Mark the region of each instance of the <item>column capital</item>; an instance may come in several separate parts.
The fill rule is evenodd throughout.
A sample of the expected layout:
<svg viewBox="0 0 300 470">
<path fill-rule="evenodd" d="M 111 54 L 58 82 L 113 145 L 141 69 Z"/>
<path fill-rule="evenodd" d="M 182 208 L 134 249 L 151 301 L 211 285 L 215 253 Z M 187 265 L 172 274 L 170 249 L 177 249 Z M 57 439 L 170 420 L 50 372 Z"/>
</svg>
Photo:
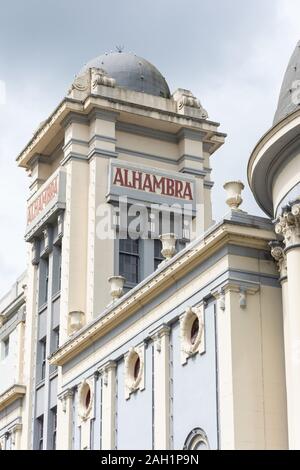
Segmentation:
<svg viewBox="0 0 300 470">
<path fill-rule="evenodd" d="M 282 242 L 276 241 L 275 240 L 268 243 L 271 248 L 271 254 L 275 261 L 279 272 L 280 274 L 280 280 L 282 283 L 282 281 L 287 279 L 287 261 L 286 254 L 284 250 L 284 247 Z"/>
<path fill-rule="evenodd" d="M 73 398 L 74 394 L 74 389 L 70 389 L 72 388 L 66 390 L 58 397 L 59 399 L 62 403 L 63 412 L 66 413 L 67 407 L 67 400 L 69 400 Z"/>
<path fill-rule="evenodd" d="M 285 208 L 283 214 L 278 218 L 276 222 L 275 229 L 276 234 L 283 236 L 284 240 L 285 247 L 285 251 L 289 250 L 296 247 L 300 247 L 300 203 L 297 202 Z"/>
<path fill-rule="evenodd" d="M 103 384 L 106 386 L 108 386 L 108 373 L 111 371 L 115 371 L 117 366 L 115 361 L 109 360 L 111 361 L 109 361 L 100 367 L 99 367 L 97 371 L 99 375 L 100 376 L 101 376 L 103 380 Z"/>
<path fill-rule="evenodd" d="M 152 340 L 158 340 L 164 336 L 169 336 L 170 332 L 170 328 L 168 325 L 164 324 L 161 325 L 149 333 Z"/>
</svg>

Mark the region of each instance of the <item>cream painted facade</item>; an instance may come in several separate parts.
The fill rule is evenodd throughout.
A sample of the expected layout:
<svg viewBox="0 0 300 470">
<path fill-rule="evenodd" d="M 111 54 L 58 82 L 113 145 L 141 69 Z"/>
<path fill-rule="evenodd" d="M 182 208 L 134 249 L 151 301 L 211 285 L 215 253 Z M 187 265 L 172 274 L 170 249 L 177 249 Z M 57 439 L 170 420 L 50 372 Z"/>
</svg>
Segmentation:
<svg viewBox="0 0 300 470">
<path fill-rule="evenodd" d="M 269 218 L 253 216 L 241 210 L 243 183 L 231 181 L 226 185 L 228 212 L 219 222 L 212 221 L 210 158 L 224 142 L 226 136 L 208 116 L 198 99 L 188 90 L 178 89 L 171 95 L 166 81 L 155 67 L 133 54 L 118 52 L 96 58 L 80 72 L 64 99 L 42 124 L 17 159 L 18 165 L 26 170 L 31 178 L 25 238 L 28 243 L 28 263 L 26 273 L 0 304 L 1 319 L 0 400 L 0 443 L 2 449 L 270 449 L 300 448 L 297 395 L 300 391 L 298 351 L 300 345 L 297 289 L 300 274 L 299 201 L 281 211 L 282 201 L 300 182 L 299 148 L 296 139 L 300 111 L 290 112 L 263 137 L 250 158 L 248 172 L 250 187 Z M 139 236 L 131 237 L 136 216 L 144 217 L 135 232 Z"/>
</svg>

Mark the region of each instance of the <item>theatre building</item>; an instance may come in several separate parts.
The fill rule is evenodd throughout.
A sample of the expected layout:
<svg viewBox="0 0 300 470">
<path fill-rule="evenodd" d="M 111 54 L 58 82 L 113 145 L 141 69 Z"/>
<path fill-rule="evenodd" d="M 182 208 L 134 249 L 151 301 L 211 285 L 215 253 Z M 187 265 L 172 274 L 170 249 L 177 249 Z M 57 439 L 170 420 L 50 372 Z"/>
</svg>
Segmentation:
<svg viewBox="0 0 300 470">
<path fill-rule="evenodd" d="M 298 45 L 286 73 L 273 127 L 256 146 L 249 160 L 248 173 L 249 184 L 266 217 L 251 215 L 242 210 L 243 182 L 230 180 L 223 186 L 228 211 L 220 221 L 213 221 L 211 200 L 212 180 L 211 158 L 225 142 L 226 135 L 191 91 L 181 88 L 171 94 L 167 82 L 158 70 L 146 60 L 133 54 L 119 51 L 100 56 L 88 63 L 78 74 L 66 95 L 17 157 L 17 164 L 30 175 L 25 234 L 28 251 L 27 269 L 0 303 L 0 449 L 173 449 L 184 450 L 221 449 L 300 449 L 300 318 L 298 314 L 300 275 L 300 111 L 297 100 L 297 84 L 300 77 L 300 49 Z"/>
</svg>

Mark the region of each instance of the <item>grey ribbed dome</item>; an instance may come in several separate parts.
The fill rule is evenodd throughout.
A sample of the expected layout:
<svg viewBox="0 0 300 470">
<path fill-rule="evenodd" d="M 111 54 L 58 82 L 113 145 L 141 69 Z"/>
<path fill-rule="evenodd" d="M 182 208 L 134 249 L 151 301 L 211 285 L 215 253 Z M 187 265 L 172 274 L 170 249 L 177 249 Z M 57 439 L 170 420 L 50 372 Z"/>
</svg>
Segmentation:
<svg viewBox="0 0 300 470">
<path fill-rule="evenodd" d="M 104 54 L 97 57 L 88 62 L 79 73 L 80 75 L 90 68 L 95 67 L 104 69 L 109 77 L 115 78 L 117 86 L 124 87 L 132 90 L 166 98 L 170 98 L 170 91 L 167 82 L 157 68 L 146 60 L 132 53 L 118 52 L 114 52 L 112 53 Z"/>
<path fill-rule="evenodd" d="M 279 99 L 277 110 L 275 114 L 274 121 L 274 125 L 276 124 L 285 117 L 300 108 L 299 100 L 295 101 L 296 95 L 295 90 L 297 87 L 297 81 L 300 81 L 300 41 L 299 41 L 293 54 L 288 65 L 284 78 L 280 94 Z"/>
</svg>

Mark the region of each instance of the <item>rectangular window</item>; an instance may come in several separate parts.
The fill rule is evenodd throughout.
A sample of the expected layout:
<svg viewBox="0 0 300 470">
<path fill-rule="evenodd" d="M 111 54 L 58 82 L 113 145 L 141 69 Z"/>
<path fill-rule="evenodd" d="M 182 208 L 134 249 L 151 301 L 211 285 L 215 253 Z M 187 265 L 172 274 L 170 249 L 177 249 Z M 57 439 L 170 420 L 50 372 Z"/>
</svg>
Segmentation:
<svg viewBox="0 0 300 470">
<path fill-rule="evenodd" d="M 54 450 L 56 449 L 56 445 L 57 427 L 57 407 L 55 407 L 51 409 L 51 424 L 52 442 L 52 450 Z"/>
<path fill-rule="evenodd" d="M 130 238 L 124 239 L 119 239 L 119 274 L 125 277 L 127 283 L 132 284 L 138 284 L 139 280 L 139 240 L 134 240 Z"/>
<path fill-rule="evenodd" d="M 53 251 L 53 263 L 52 290 L 52 295 L 54 295 L 60 292 L 61 288 L 61 245 L 55 245 Z"/>
<path fill-rule="evenodd" d="M 44 288 L 44 302 L 46 303 L 48 300 L 48 295 L 49 277 L 49 261 L 48 257 L 45 261 L 45 271 Z"/>
<path fill-rule="evenodd" d="M 59 265 L 58 274 L 58 289 L 60 292 L 61 288 L 61 277 L 62 265 L 61 267 L 62 261 L 62 250 L 60 245 L 58 248 L 58 267 Z"/>
<path fill-rule="evenodd" d="M 53 331 L 53 350 L 50 352 L 52 352 L 56 351 L 59 347 L 59 327 L 56 327 Z"/>
<path fill-rule="evenodd" d="M 44 428 L 44 417 L 42 414 L 37 420 L 37 446 L 38 450 L 43 450 L 43 446 Z"/>
<path fill-rule="evenodd" d="M 164 259 L 164 258 L 161 253 L 162 248 L 162 244 L 160 240 L 159 239 L 155 239 L 154 242 L 154 270 L 156 270 L 160 264 Z"/>
<path fill-rule="evenodd" d="M 4 359 L 8 357 L 9 353 L 9 336 L 3 340 L 2 343 L 1 354 L 1 358 Z"/>
<path fill-rule="evenodd" d="M 39 350 L 40 358 L 39 356 L 40 370 L 40 379 L 43 380 L 45 379 L 46 367 L 46 338 L 43 338 L 43 339 L 39 341 Z"/>
</svg>

